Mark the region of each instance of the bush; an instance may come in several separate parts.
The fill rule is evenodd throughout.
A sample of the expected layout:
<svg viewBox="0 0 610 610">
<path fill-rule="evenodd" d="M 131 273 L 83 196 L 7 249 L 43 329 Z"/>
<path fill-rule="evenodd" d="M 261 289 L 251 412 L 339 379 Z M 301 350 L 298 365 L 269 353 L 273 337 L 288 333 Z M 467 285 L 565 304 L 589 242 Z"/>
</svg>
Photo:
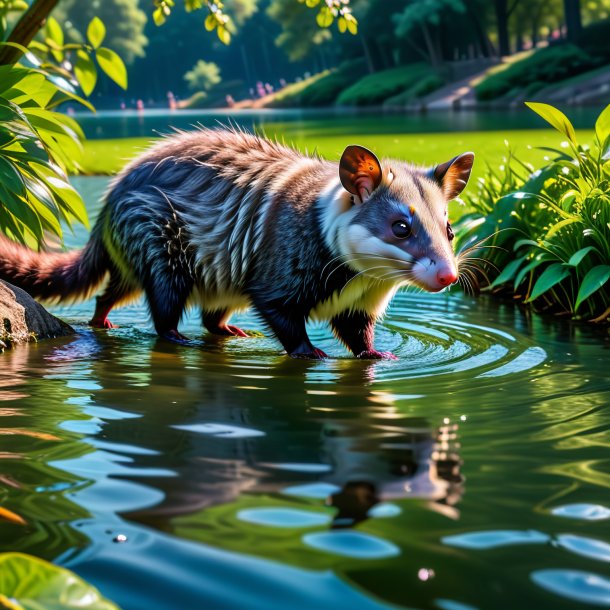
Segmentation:
<svg viewBox="0 0 610 610">
<path fill-rule="evenodd" d="M 443 79 L 438 74 L 433 74 L 424 78 L 412 87 L 403 92 L 389 98 L 383 104 L 394 106 L 400 106 L 405 105 L 429 94 L 443 86 L 445 84 Z"/>
<path fill-rule="evenodd" d="M 423 80 L 435 75 L 431 67 L 425 63 L 417 63 L 378 72 L 365 76 L 342 92 L 337 99 L 337 104 L 351 106 L 364 106 L 381 104 L 389 98 L 410 89 Z"/>
<path fill-rule="evenodd" d="M 603 111 L 596 124 L 596 143 L 591 149 L 578 145 L 572 124 L 562 113 L 547 104 L 527 104 L 568 139 L 568 149 L 555 151 L 557 156 L 552 162 L 536 171 L 511 155 L 498 173 L 489 168 L 485 177 L 479 180 L 477 195 L 464 197 L 475 212 L 462 218 L 455 228 L 466 274 L 472 277 L 473 269 L 467 258 L 473 253 L 490 264 L 490 277 L 486 277 L 491 289 L 509 295 L 524 303 L 531 303 L 536 309 L 594 321 L 608 320 L 610 316 L 610 292 L 607 288 L 610 280 L 610 159 L 606 153 L 610 145 L 610 105 Z"/>
<path fill-rule="evenodd" d="M 514 62 L 508 65 L 503 69 L 492 72 L 476 85 L 475 89 L 477 100 L 484 101 L 495 99 L 503 96 L 514 90 L 526 90 L 535 83 L 539 88 L 585 72 L 598 66 L 603 62 L 602 58 L 591 55 L 582 49 L 572 44 L 562 44 L 556 46 L 544 48 L 536 51 L 523 59 Z"/>
<path fill-rule="evenodd" d="M 267 105 L 271 107 L 317 107 L 333 105 L 339 94 L 360 78 L 366 69 L 364 60 L 358 59 L 341 64 L 338 68 L 317 74 L 303 81 L 289 85 L 277 93 L 273 100 Z"/>
</svg>

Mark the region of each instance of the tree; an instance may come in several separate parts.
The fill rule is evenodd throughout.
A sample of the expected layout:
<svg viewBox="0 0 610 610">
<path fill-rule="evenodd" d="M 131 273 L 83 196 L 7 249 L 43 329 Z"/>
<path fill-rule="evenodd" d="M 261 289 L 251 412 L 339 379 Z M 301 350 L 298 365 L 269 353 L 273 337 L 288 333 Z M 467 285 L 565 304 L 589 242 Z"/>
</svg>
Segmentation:
<svg viewBox="0 0 610 610">
<path fill-rule="evenodd" d="M 422 56 L 435 68 L 443 62 L 440 30 L 443 20 L 451 13 L 465 14 L 466 8 L 462 0 L 419 0 L 410 2 L 404 10 L 393 18 L 396 25 L 395 31 L 397 36 L 408 40 L 414 30 L 419 30 L 422 34 L 425 45 L 423 49 L 418 49 Z"/>
<path fill-rule="evenodd" d="M 201 91 L 206 92 L 213 88 L 216 85 L 221 82 L 220 70 L 217 64 L 211 62 L 207 62 L 203 60 L 199 60 L 192 69 L 185 74 L 184 78 L 188 83 L 189 88 L 194 91 Z"/>
<path fill-rule="evenodd" d="M 564 0 L 564 14 L 568 40 L 572 42 L 577 42 L 580 36 L 582 29 L 581 13 L 580 0 Z"/>
</svg>

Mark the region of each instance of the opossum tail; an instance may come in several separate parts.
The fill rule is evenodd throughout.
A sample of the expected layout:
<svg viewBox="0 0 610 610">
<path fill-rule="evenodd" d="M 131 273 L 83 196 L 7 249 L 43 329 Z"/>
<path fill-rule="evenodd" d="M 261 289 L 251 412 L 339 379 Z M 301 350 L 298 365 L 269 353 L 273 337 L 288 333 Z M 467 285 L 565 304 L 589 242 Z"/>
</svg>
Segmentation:
<svg viewBox="0 0 610 610">
<path fill-rule="evenodd" d="M 109 267 L 109 258 L 105 248 L 100 239 L 94 235 L 82 250 L 60 253 L 36 252 L 0 236 L 0 280 L 4 280 L 24 290 L 35 298 L 50 302 L 82 300 L 90 296 L 104 279 Z"/>
</svg>

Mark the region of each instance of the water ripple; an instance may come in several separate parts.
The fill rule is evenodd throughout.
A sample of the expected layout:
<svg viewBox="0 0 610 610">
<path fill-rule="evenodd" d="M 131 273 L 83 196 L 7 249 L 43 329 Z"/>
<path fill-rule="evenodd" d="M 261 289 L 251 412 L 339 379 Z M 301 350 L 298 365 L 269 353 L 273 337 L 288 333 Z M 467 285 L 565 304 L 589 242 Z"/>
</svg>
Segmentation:
<svg viewBox="0 0 610 610">
<path fill-rule="evenodd" d="M 575 570 L 553 569 L 533 571 L 531 577 L 534 582 L 541 587 L 558 595 L 572 600 L 590 604 L 606 606 L 610 605 L 610 581 L 606 578 L 593 573 Z"/>
</svg>

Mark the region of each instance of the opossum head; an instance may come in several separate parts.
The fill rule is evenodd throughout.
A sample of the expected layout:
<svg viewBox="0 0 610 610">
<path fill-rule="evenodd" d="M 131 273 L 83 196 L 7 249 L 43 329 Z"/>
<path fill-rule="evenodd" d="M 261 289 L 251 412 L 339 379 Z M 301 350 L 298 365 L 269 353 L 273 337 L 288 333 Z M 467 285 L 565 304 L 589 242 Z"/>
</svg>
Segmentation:
<svg viewBox="0 0 610 610">
<path fill-rule="evenodd" d="M 339 165 L 340 180 L 345 191 L 340 196 L 349 207 L 345 207 L 338 227 L 336 245 L 348 265 L 368 276 L 400 284 L 412 283 L 428 291 L 437 292 L 456 282 L 458 278 L 457 261 L 452 246 L 453 234 L 448 218 L 448 203 L 462 192 L 469 178 L 475 154 L 467 152 L 428 170 L 411 166 L 399 161 L 385 159 L 382 164 L 371 151 L 359 146 L 349 146 L 343 154 Z"/>
</svg>

